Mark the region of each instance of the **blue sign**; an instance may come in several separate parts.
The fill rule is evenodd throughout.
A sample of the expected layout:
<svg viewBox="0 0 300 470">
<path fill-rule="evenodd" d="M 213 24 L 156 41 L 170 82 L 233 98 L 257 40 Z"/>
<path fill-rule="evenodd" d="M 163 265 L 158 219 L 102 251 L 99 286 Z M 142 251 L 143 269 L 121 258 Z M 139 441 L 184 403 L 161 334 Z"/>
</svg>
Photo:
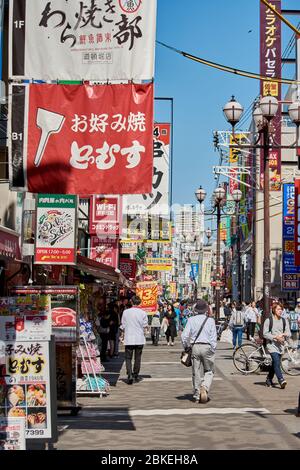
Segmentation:
<svg viewBox="0 0 300 470">
<path fill-rule="evenodd" d="M 295 220 L 295 191 L 294 184 L 283 184 L 283 221 L 282 225 L 283 229 L 282 244 L 282 291 L 296 291 L 300 290 L 300 266 L 295 266 L 294 262 L 295 244 L 294 240 Z"/>
<path fill-rule="evenodd" d="M 191 271 L 193 279 L 198 279 L 199 268 L 199 264 L 197 263 L 192 263 L 191 266 Z"/>
</svg>

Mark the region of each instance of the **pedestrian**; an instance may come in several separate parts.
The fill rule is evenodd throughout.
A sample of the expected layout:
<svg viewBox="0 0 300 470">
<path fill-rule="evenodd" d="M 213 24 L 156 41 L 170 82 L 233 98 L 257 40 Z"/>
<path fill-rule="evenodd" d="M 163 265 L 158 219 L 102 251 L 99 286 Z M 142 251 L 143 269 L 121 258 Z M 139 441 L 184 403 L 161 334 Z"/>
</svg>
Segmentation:
<svg viewBox="0 0 300 470">
<path fill-rule="evenodd" d="M 272 306 L 272 313 L 270 317 L 265 320 L 263 328 L 263 335 L 267 342 L 266 348 L 272 359 L 272 364 L 266 380 L 266 387 L 274 386 L 273 381 L 274 374 L 277 377 L 279 384 L 282 389 L 286 388 L 287 383 L 282 374 L 281 365 L 281 356 L 284 351 L 284 342 L 291 336 L 289 324 L 282 316 L 283 309 L 281 303 L 275 302 Z"/>
<path fill-rule="evenodd" d="M 296 347 L 298 347 L 299 336 L 300 322 L 300 313 L 299 313 L 294 310 L 295 311 L 289 311 L 288 318 L 289 323 L 291 332 L 291 338 Z"/>
<path fill-rule="evenodd" d="M 160 319 L 160 312 L 158 311 L 153 314 L 151 324 L 151 335 L 152 343 L 154 346 L 158 346 L 159 339 L 161 326 Z"/>
<path fill-rule="evenodd" d="M 256 308 L 256 306 L 255 302 L 251 302 L 246 310 L 247 333 L 247 340 L 251 340 L 251 342 L 254 338 L 258 312 Z"/>
<path fill-rule="evenodd" d="M 215 321 L 209 314 L 209 305 L 203 300 L 198 300 L 194 307 L 194 316 L 189 318 L 185 328 L 182 333 L 181 338 L 183 346 L 186 349 L 192 346 L 192 369 L 193 391 L 193 399 L 202 403 L 208 402 L 208 395 L 212 384 L 214 373 L 215 352 L 217 344 L 217 335 Z"/>
<path fill-rule="evenodd" d="M 242 347 L 242 341 L 243 333 L 245 325 L 245 314 L 242 310 L 243 308 L 242 304 L 238 303 L 235 304 L 235 309 L 234 309 L 230 319 L 229 326 L 232 330 L 233 336 L 233 347 L 235 350 L 236 346 L 237 341 L 238 343 L 238 347 Z"/>
<path fill-rule="evenodd" d="M 128 379 L 128 384 L 131 385 L 133 381 L 138 382 L 142 379 L 139 376 L 141 365 L 141 361 L 142 353 L 145 342 L 145 332 L 148 328 L 148 317 L 145 311 L 138 307 L 141 303 L 141 300 L 139 296 L 133 296 L 131 300 L 132 307 L 124 310 L 120 328 L 122 331 L 124 336 L 126 368 Z M 134 354 L 134 366 L 132 372 L 132 364 L 133 352 Z"/>
<path fill-rule="evenodd" d="M 116 346 L 119 341 L 119 335 L 118 335 L 120 323 L 119 319 L 118 306 L 116 302 L 111 302 L 108 304 L 109 324 L 109 331 L 108 335 L 109 345 L 109 357 L 111 358 L 118 355 L 118 347 Z"/>
<path fill-rule="evenodd" d="M 171 339 L 171 346 L 174 346 L 174 340 L 177 335 L 177 327 L 176 323 L 177 316 L 175 312 L 174 307 L 172 304 L 168 304 L 167 307 L 167 311 L 165 316 L 168 322 L 168 326 L 166 331 L 165 333 L 167 341 L 167 344 L 169 347 L 170 343 L 170 337 Z"/>
</svg>

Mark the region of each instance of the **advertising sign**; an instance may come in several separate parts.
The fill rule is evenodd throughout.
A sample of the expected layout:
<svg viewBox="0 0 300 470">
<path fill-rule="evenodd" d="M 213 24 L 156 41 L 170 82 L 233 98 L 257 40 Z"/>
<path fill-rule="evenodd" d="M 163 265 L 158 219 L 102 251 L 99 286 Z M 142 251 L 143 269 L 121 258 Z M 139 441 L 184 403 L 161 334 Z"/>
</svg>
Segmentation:
<svg viewBox="0 0 300 470">
<path fill-rule="evenodd" d="M 134 215 L 125 215 L 123 219 L 122 237 L 122 241 L 129 243 L 137 243 L 142 241 L 145 243 L 152 243 L 152 242 L 169 244 L 171 241 L 171 224 L 169 220 L 164 217 L 160 217 L 156 215 L 151 215 L 143 214 L 138 216 Z"/>
<path fill-rule="evenodd" d="M 26 450 L 25 437 L 25 418 L 8 418 L 0 417 L 0 450 L 14 450 L 12 451 L 21 450 Z"/>
<path fill-rule="evenodd" d="M 49 342 L 8 342 L 5 342 L 5 376 L 0 385 L 0 415 L 10 418 L 25 418 L 25 437 L 30 439 L 47 438 L 51 438 L 52 434 L 51 423 L 50 386 L 49 351 Z"/>
<path fill-rule="evenodd" d="M 171 271 L 172 269 L 172 258 L 152 258 L 148 257 L 147 259 L 146 257 L 146 270 L 149 271 Z"/>
<path fill-rule="evenodd" d="M 36 236 L 35 243 L 35 264 L 68 265 L 74 265 L 76 262 L 76 228 L 77 206 L 77 197 L 73 195 L 67 195 L 58 194 L 54 195 L 48 194 L 41 194 L 37 196 Z"/>
<path fill-rule="evenodd" d="M 295 266 L 295 198 L 295 188 L 294 184 L 283 184 L 283 221 L 282 225 L 283 229 L 282 242 L 282 291 L 296 291 L 300 289 L 300 266 Z"/>
<path fill-rule="evenodd" d="M 260 74 L 270 79 L 268 80 L 261 80 L 260 85 L 260 93 L 262 97 L 269 95 L 276 97 L 280 102 L 281 98 L 281 83 L 272 80 L 272 78 L 281 78 L 281 70 L 282 66 L 281 53 L 281 21 L 274 12 L 261 2 L 260 5 Z M 281 150 L 279 148 L 269 150 L 270 160 L 270 191 L 281 191 Z M 275 117 L 272 121 L 272 125 L 274 128 L 274 140 L 277 145 L 281 146 L 281 106 L 279 105 L 278 111 Z M 263 186 L 264 166 L 264 161 L 263 150 L 261 150 L 261 186 Z M 280 14 L 281 12 L 281 0 L 272 0 L 272 4 Z"/>
<path fill-rule="evenodd" d="M 300 267 L 300 181 L 299 179 L 295 179 L 295 189 L 294 210 L 295 218 L 294 235 L 294 239 L 295 247 L 294 245 L 295 255 L 294 259 L 295 263 L 295 266 Z"/>
<path fill-rule="evenodd" d="M 120 225 L 121 225 L 122 216 L 121 209 L 121 200 L 120 196 L 100 195 L 92 195 L 90 200 L 89 234 L 99 235 L 119 235 L 121 229 Z"/>
<path fill-rule="evenodd" d="M 199 263 L 191 263 L 191 267 L 192 279 L 194 280 L 198 279 L 199 271 Z"/>
<path fill-rule="evenodd" d="M 120 261 L 120 269 L 122 274 L 128 279 L 134 279 L 136 275 L 137 269 L 137 264 L 136 260 L 132 260 L 128 258 L 121 258 Z"/>
<path fill-rule="evenodd" d="M 237 164 L 239 163 L 239 159 L 242 155 L 243 150 L 237 147 L 239 146 L 237 145 L 242 145 L 247 143 L 248 141 L 247 136 L 244 134 L 236 134 L 235 133 L 234 138 L 232 134 L 230 136 L 230 146 L 236 145 L 236 148 L 232 147 L 230 147 L 229 154 L 229 163 L 232 164 Z"/>
<path fill-rule="evenodd" d="M 202 274 L 202 283 L 201 287 L 205 288 L 209 288 L 211 284 L 211 277 L 212 257 L 212 249 L 206 246 L 203 250 Z"/>
<path fill-rule="evenodd" d="M 171 125 L 168 123 L 164 124 L 160 123 L 154 123 L 154 130 L 153 155 L 153 175 L 152 190 L 150 194 L 143 194 L 132 196 L 124 196 L 124 213 L 131 214 L 146 214 L 148 213 L 169 215 L 169 206 L 170 162 L 170 141 Z"/>
<path fill-rule="evenodd" d="M 138 306 L 142 309 L 149 313 L 153 313 L 157 311 L 157 302 L 158 290 L 158 286 L 157 282 L 150 281 L 148 282 L 143 282 L 137 283 L 136 295 L 140 297 L 142 301 L 142 303 Z"/>
<path fill-rule="evenodd" d="M 138 246 L 136 242 L 127 242 L 122 240 L 120 241 L 121 245 L 121 254 L 133 254 L 133 255 L 137 254 L 137 252 Z"/>
<path fill-rule="evenodd" d="M 112 85 L 67 85 L 33 84 L 22 86 L 11 85 L 10 104 L 9 154 L 10 164 L 10 183 L 13 190 L 27 190 L 34 193 L 99 194 L 99 188 L 102 194 L 136 194 L 150 193 L 152 188 L 153 160 L 153 83 L 143 84 L 130 84 Z"/>
<path fill-rule="evenodd" d="M 118 267 L 119 253 L 119 240 L 114 237 L 103 237 L 91 236 L 90 243 L 90 251 L 89 258 L 93 260 L 116 268 Z"/>
<path fill-rule="evenodd" d="M 51 334 L 51 301 L 50 296 L 44 295 L 28 295 L 25 297 L 4 297 L 0 298 L 0 338 L 5 341 L 49 341 Z"/>
<path fill-rule="evenodd" d="M 4 227 L 0 227 L 0 255 L 11 259 L 21 259 L 21 256 L 19 244 L 19 237 L 16 233 L 11 230 Z"/>
<path fill-rule="evenodd" d="M 153 79 L 154 74 L 154 54 L 156 27 L 156 0 L 147 1 L 137 0 L 91 0 L 87 1 L 43 0 L 11 0 L 10 5 L 10 61 L 9 76 L 13 79 L 35 78 L 41 80 L 111 80 Z"/>
</svg>

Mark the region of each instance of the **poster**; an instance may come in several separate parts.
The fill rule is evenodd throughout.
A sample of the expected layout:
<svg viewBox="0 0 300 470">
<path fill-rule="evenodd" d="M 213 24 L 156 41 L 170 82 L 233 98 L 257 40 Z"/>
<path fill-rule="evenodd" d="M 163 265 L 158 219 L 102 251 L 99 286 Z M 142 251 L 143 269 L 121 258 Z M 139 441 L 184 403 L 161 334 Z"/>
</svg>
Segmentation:
<svg viewBox="0 0 300 470">
<path fill-rule="evenodd" d="M 151 192 L 153 168 L 153 83 L 143 84 L 131 84 L 113 85 L 70 85 L 32 84 L 25 86 L 11 85 L 10 102 L 9 156 L 10 166 L 10 183 L 13 190 L 27 190 L 34 193 L 75 194 L 81 195 L 92 194 L 142 194 Z"/>
<path fill-rule="evenodd" d="M 121 196 L 103 195 L 94 195 L 90 197 L 90 206 L 89 229 L 89 233 L 95 235 L 99 236 L 103 235 L 116 236 L 120 234 L 121 230 L 122 215 L 121 200 Z"/>
<path fill-rule="evenodd" d="M 151 281 L 137 283 L 136 295 L 141 298 L 142 302 L 138 307 L 151 314 L 157 311 L 157 302 L 158 290 L 158 286 L 157 282 Z"/>
<path fill-rule="evenodd" d="M 28 295 L 24 297 L 4 297 L 0 298 L 0 338 L 5 341 L 49 341 L 51 334 L 51 301 L 50 296 L 44 295 Z"/>
<path fill-rule="evenodd" d="M 281 99 L 281 83 L 272 80 L 272 78 L 281 78 L 282 61 L 281 58 L 281 20 L 276 16 L 274 12 L 261 2 L 260 7 L 260 74 L 270 79 L 261 80 L 260 85 L 260 95 L 263 97 L 269 95 L 276 97 L 279 102 Z M 269 153 L 270 179 L 270 191 L 281 191 L 281 148 L 270 148 Z M 277 114 L 272 121 L 272 126 L 274 130 L 274 140 L 277 146 L 281 146 L 281 106 L 279 105 Z M 261 153 L 261 187 L 263 187 L 264 169 L 264 157 L 262 148 Z M 282 4 L 281 0 L 272 0 L 272 4 L 280 14 Z"/>
<path fill-rule="evenodd" d="M 104 238 L 104 237 L 91 236 L 90 243 L 90 253 L 89 258 L 100 263 L 103 263 L 109 266 L 116 268 L 118 267 L 119 255 L 119 240 L 114 237 L 108 237 Z"/>
<path fill-rule="evenodd" d="M 127 258 L 121 258 L 120 261 L 120 269 L 122 274 L 128 279 L 135 279 L 136 274 L 137 270 L 137 264 L 136 260 L 134 260 Z"/>
<path fill-rule="evenodd" d="M 25 418 L 8 418 L 0 417 L 0 450 L 11 450 L 15 451 L 20 450 L 26 450 L 25 437 Z"/>
<path fill-rule="evenodd" d="M 51 420 L 50 385 L 49 354 L 49 342 L 8 342 L 3 343 L 5 344 L 5 376 L 1 379 L 0 388 L 0 416 L 12 418 L 25 418 L 25 437 L 31 439 L 52 437 Z"/>
<path fill-rule="evenodd" d="M 36 236 L 35 239 L 35 264 L 68 265 L 74 265 L 76 262 L 77 222 L 77 197 L 73 195 L 67 195 L 58 194 L 54 195 L 48 194 L 41 194 L 37 196 Z"/>
<path fill-rule="evenodd" d="M 10 0 L 10 54 L 9 75 L 11 79 L 33 78 L 43 80 L 143 80 L 152 79 L 154 75 L 154 57 L 156 26 L 156 0 L 147 1 L 137 0 L 70 0 Z"/>
<path fill-rule="evenodd" d="M 132 196 L 124 196 L 124 213 L 136 215 L 137 214 L 148 214 L 167 215 L 169 214 L 170 192 L 170 150 L 171 124 L 167 123 L 155 123 L 153 135 L 154 136 L 153 147 L 153 174 L 152 189 L 151 193 Z"/>
</svg>

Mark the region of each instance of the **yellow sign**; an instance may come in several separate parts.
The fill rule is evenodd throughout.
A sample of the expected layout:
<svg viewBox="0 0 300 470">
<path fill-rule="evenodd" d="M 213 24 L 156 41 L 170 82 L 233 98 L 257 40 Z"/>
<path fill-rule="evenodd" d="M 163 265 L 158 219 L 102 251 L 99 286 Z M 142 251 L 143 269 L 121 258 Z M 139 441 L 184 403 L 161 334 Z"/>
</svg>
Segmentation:
<svg viewBox="0 0 300 470">
<path fill-rule="evenodd" d="M 230 142 L 229 161 L 231 163 L 237 163 L 239 158 L 240 155 L 241 157 L 241 149 L 237 146 L 240 145 L 246 144 L 247 140 L 247 138 L 245 134 L 235 134 L 233 138 L 233 135 L 230 135 Z M 230 146 L 233 146 L 236 145 L 236 148 Z"/>
<path fill-rule="evenodd" d="M 146 269 L 149 271 L 171 271 L 172 269 L 172 258 L 146 258 Z"/>
<path fill-rule="evenodd" d="M 268 95 L 276 97 L 280 96 L 279 95 L 279 83 L 277 82 L 276 82 L 267 81 L 263 82 L 263 96 L 268 96 Z"/>
<path fill-rule="evenodd" d="M 149 313 L 153 313 L 157 311 L 157 302 L 158 290 L 158 286 L 157 282 L 154 282 L 150 281 L 148 282 L 143 282 L 137 283 L 136 295 L 140 297 L 142 301 L 139 307 Z"/>
</svg>

